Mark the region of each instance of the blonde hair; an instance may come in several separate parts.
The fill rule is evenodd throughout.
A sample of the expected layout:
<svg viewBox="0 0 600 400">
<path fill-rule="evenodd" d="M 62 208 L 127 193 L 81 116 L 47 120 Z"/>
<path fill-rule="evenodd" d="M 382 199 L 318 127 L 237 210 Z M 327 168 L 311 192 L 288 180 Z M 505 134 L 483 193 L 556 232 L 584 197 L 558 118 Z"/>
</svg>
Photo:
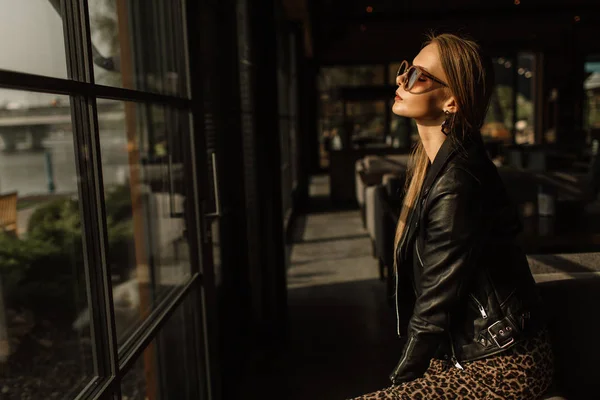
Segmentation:
<svg viewBox="0 0 600 400">
<path fill-rule="evenodd" d="M 423 46 L 433 43 L 437 45 L 442 66 L 447 77 L 448 91 L 454 96 L 457 106 L 457 112 L 452 117 L 452 129 L 447 138 L 459 145 L 469 138 L 480 136 L 479 130 L 483 124 L 489 105 L 491 95 L 494 85 L 493 69 L 490 60 L 483 55 L 478 44 L 472 40 L 451 34 L 429 34 Z M 404 232 L 410 211 L 414 206 L 421 191 L 430 162 L 420 139 L 412 151 L 409 161 L 405 186 L 405 195 L 396 230 L 394 249 L 398 246 Z M 394 256 L 394 270 L 397 271 L 396 250 Z"/>
</svg>

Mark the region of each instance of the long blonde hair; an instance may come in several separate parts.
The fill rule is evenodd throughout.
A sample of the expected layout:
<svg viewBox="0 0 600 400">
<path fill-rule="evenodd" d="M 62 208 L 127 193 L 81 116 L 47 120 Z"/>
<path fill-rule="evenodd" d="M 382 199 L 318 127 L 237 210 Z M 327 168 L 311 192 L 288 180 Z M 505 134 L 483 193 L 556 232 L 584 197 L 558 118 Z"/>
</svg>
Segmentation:
<svg viewBox="0 0 600 400">
<path fill-rule="evenodd" d="M 479 131 L 484 121 L 489 105 L 491 95 L 494 85 L 493 69 L 489 58 L 483 55 L 478 44 L 472 40 L 451 34 L 429 35 L 423 46 L 433 43 L 437 45 L 442 66 L 447 77 L 448 91 L 454 96 L 457 106 L 457 112 L 453 115 L 451 125 L 452 129 L 447 138 L 459 145 L 469 138 L 481 137 Z M 404 232 L 410 211 L 414 206 L 422 187 L 430 162 L 420 139 L 414 148 L 409 160 L 405 188 L 405 195 L 396 230 L 394 249 L 398 246 Z M 397 269 L 396 250 L 394 256 L 395 269 Z"/>
</svg>

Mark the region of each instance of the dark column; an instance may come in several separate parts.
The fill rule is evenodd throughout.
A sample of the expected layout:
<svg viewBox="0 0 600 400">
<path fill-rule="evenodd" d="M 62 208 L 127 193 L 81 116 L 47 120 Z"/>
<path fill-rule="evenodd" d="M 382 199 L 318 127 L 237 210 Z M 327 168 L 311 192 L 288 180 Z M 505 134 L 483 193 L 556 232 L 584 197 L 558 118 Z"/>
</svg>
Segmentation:
<svg viewBox="0 0 600 400">
<path fill-rule="evenodd" d="M 305 97 L 303 102 L 305 111 L 306 137 L 305 146 L 307 165 L 309 175 L 318 173 L 320 169 L 319 152 L 318 121 L 318 110 L 319 94 L 317 88 L 317 83 L 318 67 L 314 59 L 310 59 L 305 61 L 303 77 L 304 83 Z"/>
<path fill-rule="evenodd" d="M 297 112 L 298 124 L 298 150 L 299 154 L 298 177 L 297 210 L 301 211 L 305 209 L 308 203 L 309 193 L 309 186 L 310 176 L 318 169 L 318 139 L 316 136 L 316 122 L 313 118 L 314 100 L 317 96 L 315 88 L 314 74 L 311 68 L 312 60 L 307 59 L 304 54 L 304 50 L 303 35 L 298 35 L 297 56 L 297 85 L 298 89 L 297 94 L 298 98 L 297 102 L 298 106 Z"/>
<path fill-rule="evenodd" d="M 260 341 L 266 346 L 276 343 L 285 336 L 287 305 L 287 294 L 282 210 L 281 163 L 278 112 L 277 67 L 277 32 L 275 16 L 276 0 L 250 0 L 251 25 L 255 91 L 254 96 L 257 179 L 257 190 L 259 201 L 259 244 L 261 287 L 261 318 L 259 322 Z"/>
</svg>

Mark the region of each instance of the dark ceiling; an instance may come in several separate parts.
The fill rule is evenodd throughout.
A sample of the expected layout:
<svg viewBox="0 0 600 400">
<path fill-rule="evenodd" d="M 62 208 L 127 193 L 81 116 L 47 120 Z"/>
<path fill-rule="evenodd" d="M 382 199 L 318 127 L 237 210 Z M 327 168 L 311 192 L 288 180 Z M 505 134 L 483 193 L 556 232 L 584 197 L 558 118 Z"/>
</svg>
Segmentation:
<svg viewBox="0 0 600 400">
<path fill-rule="evenodd" d="M 307 0 L 310 13 L 312 41 L 315 56 L 323 64 L 383 61 L 399 58 L 398 53 L 414 53 L 420 46 L 425 34 L 431 30 L 461 32 L 471 35 L 488 47 L 508 51 L 519 47 L 534 50 L 541 50 L 554 47 L 585 45 L 600 47 L 600 0 L 420 0 L 416 1 L 348 0 Z"/>
</svg>

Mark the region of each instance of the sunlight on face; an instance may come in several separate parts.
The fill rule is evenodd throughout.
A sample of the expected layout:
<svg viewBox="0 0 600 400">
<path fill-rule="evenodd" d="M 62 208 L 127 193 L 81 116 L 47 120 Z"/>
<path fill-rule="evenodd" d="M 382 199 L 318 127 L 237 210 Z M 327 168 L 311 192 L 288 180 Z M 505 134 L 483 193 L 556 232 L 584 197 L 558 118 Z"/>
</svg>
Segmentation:
<svg viewBox="0 0 600 400">
<path fill-rule="evenodd" d="M 439 84 L 432 90 L 417 94 L 407 92 L 402 85 L 400 77 L 396 80 L 399 86 L 396 93 L 397 95 L 392 110 L 397 115 L 416 119 L 417 120 L 439 120 L 443 114 L 443 109 L 444 103 L 448 98 L 448 91 L 443 89 Z M 447 83 L 447 77 L 442 67 L 437 44 L 433 43 L 424 47 L 413 60 L 413 64 L 422 68 L 432 75 L 441 80 Z M 430 78 L 423 77 L 419 79 L 425 80 Z M 422 84 L 430 84 L 430 82 L 423 82 Z M 416 81 L 415 85 L 421 84 Z"/>
</svg>

